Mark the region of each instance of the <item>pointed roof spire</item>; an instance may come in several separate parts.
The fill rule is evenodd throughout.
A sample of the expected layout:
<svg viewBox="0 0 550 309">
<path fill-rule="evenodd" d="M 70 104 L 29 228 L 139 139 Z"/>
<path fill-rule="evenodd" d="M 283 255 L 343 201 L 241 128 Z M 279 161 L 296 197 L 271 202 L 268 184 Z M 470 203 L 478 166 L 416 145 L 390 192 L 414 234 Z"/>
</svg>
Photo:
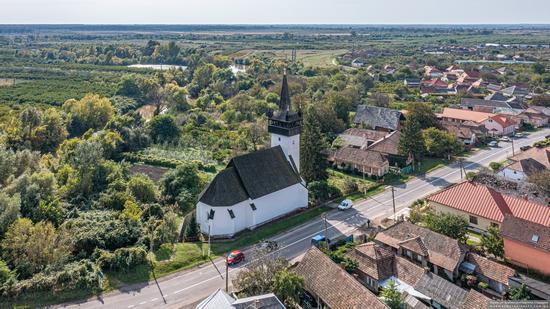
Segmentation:
<svg viewBox="0 0 550 309">
<path fill-rule="evenodd" d="M 283 77 L 282 86 L 279 105 L 279 110 L 284 111 L 290 111 L 291 107 L 290 95 L 288 87 L 287 77 L 286 70 L 286 66 L 284 69 L 284 73 Z"/>
</svg>

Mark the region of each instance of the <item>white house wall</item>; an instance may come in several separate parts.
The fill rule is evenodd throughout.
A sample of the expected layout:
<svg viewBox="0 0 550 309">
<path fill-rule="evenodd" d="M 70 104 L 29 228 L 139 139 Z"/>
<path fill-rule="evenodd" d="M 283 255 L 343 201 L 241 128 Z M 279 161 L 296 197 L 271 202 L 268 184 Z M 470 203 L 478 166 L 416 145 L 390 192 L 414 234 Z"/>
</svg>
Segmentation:
<svg viewBox="0 0 550 309">
<path fill-rule="evenodd" d="M 517 181 L 521 181 L 527 178 L 527 177 L 524 173 L 520 171 L 516 171 L 509 168 L 504 168 L 504 169 L 500 171 L 497 175 L 500 176 L 513 180 Z"/>
<path fill-rule="evenodd" d="M 210 232 L 212 237 L 230 237 L 237 233 L 246 229 L 252 229 L 262 224 L 270 221 L 302 208 L 306 208 L 308 204 L 308 191 L 299 183 L 254 200 L 246 200 L 229 207 L 213 207 L 201 202 L 197 204 L 196 211 L 197 221 L 200 226 L 201 232 L 208 234 L 209 230 L 208 214 L 212 208 L 215 211 L 214 218 L 211 223 L 211 227 Z M 231 218 L 227 209 L 232 209 L 236 218 Z M 256 210 L 252 210 L 250 203 L 254 203 Z"/>
</svg>

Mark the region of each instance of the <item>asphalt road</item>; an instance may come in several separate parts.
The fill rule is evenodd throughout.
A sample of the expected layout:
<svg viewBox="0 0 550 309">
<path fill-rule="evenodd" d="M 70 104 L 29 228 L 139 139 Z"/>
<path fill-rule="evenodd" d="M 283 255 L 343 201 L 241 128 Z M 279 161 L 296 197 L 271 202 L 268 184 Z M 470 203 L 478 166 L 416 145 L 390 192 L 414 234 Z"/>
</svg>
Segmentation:
<svg viewBox="0 0 550 309">
<path fill-rule="evenodd" d="M 59 307 L 76 308 L 114 308 L 118 309 L 133 308 L 180 308 L 197 302 L 206 297 L 218 288 L 225 288 L 225 268 L 223 259 L 219 259 L 195 269 L 186 271 L 151 282 L 133 286 L 96 298 L 79 303 L 66 304 Z M 331 211 L 327 213 L 327 231 L 330 239 L 340 233 L 346 233 L 363 224 L 367 218 L 372 219 L 382 217 L 388 217 L 393 214 L 392 197 L 390 187 L 383 192 L 358 203 L 352 209 L 344 211 Z M 454 163 L 412 180 L 400 186 L 395 187 L 395 195 L 396 211 L 398 215 L 406 211 L 408 206 L 414 201 L 461 180 L 461 174 L 458 162 Z M 310 247 L 310 238 L 325 231 L 324 220 L 318 217 L 290 230 L 271 238 L 279 243 L 280 249 L 274 253 L 292 259 L 298 257 Z M 512 155 L 512 142 L 501 142 L 498 148 L 492 148 L 481 150 L 468 157 L 463 163 L 464 169 L 468 171 L 476 170 L 481 166 L 488 166 L 490 162 L 503 160 Z M 514 148 L 518 153 L 521 146 L 529 145 L 536 141 L 540 140 L 550 133 L 550 128 L 530 134 L 527 138 L 514 139 Z M 229 282 L 246 263 L 229 269 Z"/>
</svg>

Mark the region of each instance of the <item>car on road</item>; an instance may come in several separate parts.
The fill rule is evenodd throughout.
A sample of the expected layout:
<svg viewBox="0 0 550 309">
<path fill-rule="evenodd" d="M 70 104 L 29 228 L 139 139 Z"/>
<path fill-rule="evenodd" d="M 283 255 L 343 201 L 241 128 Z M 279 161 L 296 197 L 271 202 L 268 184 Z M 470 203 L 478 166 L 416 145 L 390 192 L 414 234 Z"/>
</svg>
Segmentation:
<svg viewBox="0 0 550 309">
<path fill-rule="evenodd" d="M 275 241 L 267 240 L 258 244 L 257 247 L 259 249 L 264 250 L 268 252 L 272 252 L 277 250 L 279 247 L 278 243 Z"/>
<path fill-rule="evenodd" d="M 506 142 L 510 142 L 511 140 L 508 136 L 504 136 L 500 138 L 500 141 Z"/>
<path fill-rule="evenodd" d="M 498 147 L 498 142 L 496 141 L 492 141 L 488 143 L 488 146 L 491 147 Z"/>
<path fill-rule="evenodd" d="M 522 151 L 525 151 L 533 147 L 530 147 L 532 146 L 527 145 L 525 146 L 520 147 L 521 152 Z"/>
<path fill-rule="evenodd" d="M 521 132 L 518 132 L 514 134 L 514 137 L 521 138 L 526 136 L 525 134 Z"/>
<path fill-rule="evenodd" d="M 338 205 L 338 209 L 341 210 L 345 210 L 349 209 L 353 207 L 353 202 L 351 200 L 347 199 L 345 199 Z"/>
<path fill-rule="evenodd" d="M 244 261 L 245 258 L 244 253 L 239 250 L 233 250 L 227 257 L 227 264 L 230 265 L 234 265 Z"/>
</svg>

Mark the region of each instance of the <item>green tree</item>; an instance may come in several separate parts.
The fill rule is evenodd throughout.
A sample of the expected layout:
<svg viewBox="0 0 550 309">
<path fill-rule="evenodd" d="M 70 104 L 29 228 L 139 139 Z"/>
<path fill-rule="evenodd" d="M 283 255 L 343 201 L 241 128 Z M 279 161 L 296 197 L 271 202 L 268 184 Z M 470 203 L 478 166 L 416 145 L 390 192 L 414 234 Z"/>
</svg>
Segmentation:
<svg viewBox="0 0 550 309">
<path fill-rule="evenodd" d="M 463 144 L 458 140 L 456 136 L 452 134 L 442 130 L 432 127 L 426 129 L 422 132 L 425 143 L 427 155 L 428 154 L 435 157 L 446 157 L 450 159 L 451 156 L 458 154 L 463 151 Z"/>
<path fill-rule="evenodd" d="M 386 304 L 392 309 L 402 309 L 405 305 L 405 303 L 403 297 L 397 288 L 395 281 L 391 280 L 390 281 L 387 286 L 382 289 L 381 296 Z"/>
<path fill-rule="evenodd" d="M 439 122 L 435 114 L 432 109 L 431 105 L 427 103 L 413 103 L 408 105 L 408 112 L 409 112 L 406 116 L 407 120 L 415 121 L 419 124 L 421 129 L 426 129 L 431 127 L 440 128 Z"/>
<path fill-rule="evenodd" d="M 528 288 L 525 284 L 523 284 L 519 287 L 515 288 L 511 288 L 508 293 L 508 298 L 511 300 L 531 300 L 532 296 Z"/>
<path fill-rule="evenodd" d="M 117 94 L 119 95 L 131 97 L 139 97 L 141 96 L 141 92 L 137 76 L 134 74 L 127 74 L 122 76 L 117 86 Z"/>
<path fill-rule="evenodd" d="M 304 279 L 298 275 L 285 269 L 276 272 L 273 284 L 273 291 L 276 295 L 288 308 L 295 307 L 295 304 L 298 304 L 300 296 L 303 292 L 304 284 Z"/>
<path fill-rule="evenodd" d="M 138 222 L 141 218 L 143 211 L 136 203 L 130 200 L 127 200 L 124 204 L 124 208 L 121 213 L 120 217 L 123 219 L 134 221 Z"/>
<path fill-rule="evenodd" d="M 197 224 L 195 212 L 190 213 L 190 217 L 189 221 L 186 226 L 184 233 L 184 237 L 185 241 L 197 241 L 199 237 L 200 232 L 199 229 L 199 225 Z"/>
<path fill-rule="evenodd" d="M 344 258 L 342 262 L 342 266 L 343 265 L 345 270 L 349 273 L 353 273 L 358 269 L 359 265 L 357 261 L 353 259 L 349 258 Z"/>
<path fill-rule="evenodd" d="M 67 101 L 63 104 L 63 109 L 69 116 L 68 132 L 73 136 L 80 136 L 90 129 L 95 130 L 102 129 L 113 116 L 115 111 L 109 99 L 100 97 L 99 95 L 94 95 L 90 94 L 79 100 L 72 99 Z"/>
<path fill-rule="evenodd" d="M 438 213 L 433 211 L 429 211 L 424 217 L 423 221 L 426 226 L 433 231 L 447 236 L 465 243 L 467 238 L 467 234 L 468 222 L 466 219 L 459 215 L 443 213 Z"/>
<path fill-rule="evenodd" d="M 19 195 L 10 196 L 4 192 L 0 191 L 0 240 L 8 228 L 20 215 L 20 205 L 21 201 Z"/>
<path fill-rule="evenodd" d="M 419 122 L 413 119 L 407 119 L 403 127 L 401 137 L 399 143 L 399 151 L 402 155 L 411 157 L 413 161 L 413 169 L 416 168 L 416 164 L 422 157 L 426 151 L 426 147 L 423 135 L 421 129 L 422 127 Z"/>
<path fill-rule="evenodd" d="M 174 117 L 167 115 L 159 115 L 154 117 L 149 121 L 148 126 L 149 131 L 152 139 L 155 143 L 167 143 L 174 142 L 178 140 L 180 136 L 180 130 L 176 123 Z"/>
<path fill-rule="evenodd" d="M 300 173 L 306 182 L 319 181 L 325 180 L 329 177 L 326 170 L 327 166 L 326 156 L 322 152 L 329 147 L 328 146 L 313 113 L 311 112 L 311 108 L 309 108 L 305 115 L 303 128 L 303 132 L 301 137 L 300 154 Z"/>
<path fill-rule="evenodd" d="M 0 259 L 0 288 L 7 282 L 15 278 L 15 274 L 8 266 L 4 261 Z"/>
<path fill-rule="evenodd" d="M 42 270 L 51 265 L 61 265 L 69 258 L 72 248 L 71 240 L 68 234 L 64 230 L 57 231 L 50 222 L 40 222 L 35 225 L 28 219 L 22 218 L 16 220 L 8 229 L 1 243 L 2 253 L 4 260 L 16 268 L 19 274 L 26 276 L 33 274 Z"/>
<path fill-rule="evenodd" d="M 499 162 L 490 162 L 489 166 L 494 173 L 495 171 L 495 173 L 499 171 L 503 166 L 503 164 Z"/>
<path fill-rule="evenodd" d="M 500 229 L 497 227 L 489 226 L 487 233 L 484 233 L 481 237 L 481 245 L 485 250 L 487 252 L 497 257 L 504 257 L 504 246 L 503 239 L 499 235 Z"/>
<path fill-rule="evenodd" d="M 540 63 L 536 62 L 538 63 L 534 63 L 532 66 L 534 73 L 539 74 L 544 74 L 546 72 L 546 68 L 544 64 Z"/>
<path fill-rule="evenodd" d="M 199 175 L 197 167 L 191 164 L 182 164 L 175 169 L 165 174 L 160 181 L 160 186 L 162 194 L 168 203 L 174 203 L 178 201 L 182 193 L 189 194 L 192 198 L 192 200 L 196 201 L 196 197 L 200 191 L 204 182 Z M 179 205 L 180 207 L 185 208 L 190 205 Z"/>
<path fill-rule="evenodd" d="M 130 194 L 138 201 L 142 203 L 151 203 L 157 201 L 157 193 L 155 184 L 148 176 L 141 174 L 137 174 L 139 175 L 132 176 L 128 182 L 127 186 Z"/>
<path fill-rule="evenodd" d="M 250 261 L 246 268 L 239 272 L 233 280 L 234 286 L 246 296 L 260 295 L 274 291 L 273 284 L 274 286 L 275 277 L 279 272 L 286 269 L 288 265 L 288 261 L 281 257 L 272 257 L 267 255 L 269 254 L 266 250 L 256 249 L 251 252 Z"/>
</svg>

